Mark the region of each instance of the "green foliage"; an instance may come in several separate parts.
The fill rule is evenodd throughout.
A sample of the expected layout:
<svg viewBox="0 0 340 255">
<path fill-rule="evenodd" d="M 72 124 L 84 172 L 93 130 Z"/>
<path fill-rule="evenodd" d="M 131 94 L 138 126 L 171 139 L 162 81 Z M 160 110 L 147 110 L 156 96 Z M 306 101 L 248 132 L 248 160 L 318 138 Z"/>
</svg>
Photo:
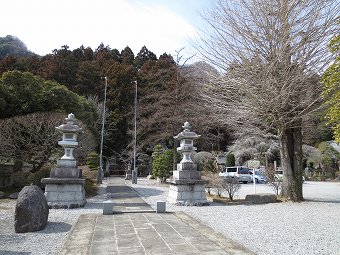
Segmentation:
<svg viewBox="0 0 340 255">
<path fill-rule="evenodd" d="M 324 85 L 324 89 L 323 94 L 325 101 L 325 105 L 327 106 L 327 110 L 326 115 L 328 123 L 333 129 L 333 135 L 336 142 L 340 143 L 340 33 L 334 38 L 333 38 L 330 44 L 330 48 L 332 52 L 335 56 L 335 60 L 333 64 L 327 69 L 323 76 L 322 80 Z"/>
<path fill-rule="evenodd" d="M 230 153 L 229 152 L 226 156 L 226 167 L 235 166 L 235 158 L 234 154 Z"/>
<path fill-rule="evenodd" d="M 321 154 L 321 159 L 323 166 L 327 168 L 331 168 L 334 164 L 336 162 L 340 159 L 340 153 L 335 150 L 331 145 L 326 142 L 323 142 L 319 144 L 318 149 L 320 150 Z"/>
<path fill-rule="evenodd" d="M 92 179 L 88 177 L 85 177 L 85 183 L 84 187 L 86 196 L 88 196 L 95 195 L 97 190 L 96 182 Z"/>
<path fill-rule="evenodd" d="M 4 75 L 0 80 L 0 118 L 4 118 L 42 111 L 72 112 L 90 129 L 94 136 L 98 136 L 98 128 L 94 123 L 98 118 L 92 104 L 80 96 L 88 96 L 103 102 L 105 81 L 100 78 L 106 76 L 108 80 L 106 109 L 107 111 L 105 141 L 102 155 L 110 157 L 113 151 L 120 153 L 127 148 L 131 140 L 131 124 L 134 102 L 134 90 L 133 81 L 138 80 L 138 118 L 139 132 L 138 145 L 145 148 L 151 145 L 165 142 L 179 131 L 184 116 L 191 122 L 191 118 L 196 121 L 195 127 L 199 128 L 196 108 L 192 110 L 190 114 L 181 111 L 188 102 L 188 95 L 193 95 L 195 86 L 190 77 L 191 71 L 180 68 L 171 55 L 165 53 L 158 58 L 155 54 L 144 46 L 136 57 L 128 46 L 120 52 L 101 43 L 95 51 L 88 47 L 81 46 L 71 51 L 67 44 L 42 57 L 34 56 L 21 57 L 11 55 L 0 59 L 0 75 Z M 206 125 L 202 124 L 203 130 L 207 130 Z M 203 131 L 196 131 L 204 136 Z M 190 100 L 196 100 L 194 95 Z M 200 149 L 205 146 L 200 144 Z M 25 45 L 18 43 L 20 47 Z"/>
<path fill-rule="evenodd" d="M 92 170 L 98 170 L 99 164 L 99 157 L 98 153 L 94 152 L 90 152 L 92 153 L 89 153 L 86 159 L 86 165 Z"/>
<path fill-rule="evenodd" d="M 151 157 L 149 155 L 142 153 L 138 153 L 137 158 L 136 165 L 137 163 L 138 169 L 138 173 L 143 176 L 148 175 L 151 167 Z"/>
<path fill-rule="evenodd" d="M 40 187 L 43 187 L 43 184 L 41 183 L 41 179 L 50 177 L 51 166 L 49 165 L 44 165 L 46 166 L 41 167 L 38 171 L 32 174 L 30 174 L 27 180 L 27 184 L 31 184 L 36 185 Z"/>
<path fill-rule="evenodd" d="M 75 114 L 78 119 L 80 119 L 90 127 L 94 125 L 94 121 L 96 118 L 96 112 L 94 107 L 89 101 L 69 90 L 64 85 L 51 81 L 46 81 L 40 77 L 36 76 L 28 72 L 10 71 L 3 74 L 0 80 L 0 118 L 6 118 L 20 115 L 24 115 L 37 112 L 56 111 L 71 112 Z"/>
<path fill-rule="evenodd" d="M 169 177 L 172 169 L 173 163 L 173 151 L 169 149 L 168 150 L 164 150 L 164 148 L 160 145 L 156 145 L 152 154 L 152 160 L 153 158 L 152 165 L 152 173 L 154 177 L 164 178 L 165 177 Z"/>
</svg>

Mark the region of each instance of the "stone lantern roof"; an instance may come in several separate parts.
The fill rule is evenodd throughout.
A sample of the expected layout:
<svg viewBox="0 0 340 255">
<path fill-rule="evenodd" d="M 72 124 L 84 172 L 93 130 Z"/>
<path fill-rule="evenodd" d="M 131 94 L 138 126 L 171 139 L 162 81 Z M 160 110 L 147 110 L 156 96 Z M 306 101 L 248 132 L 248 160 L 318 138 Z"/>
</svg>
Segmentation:
<svg viewBox="0 0 340 255">
<path fill-rule="evenodd" d="M 202 135 L 197 135 L 195 132 L 191 131 L 190 130 L 191 126 L 189 122 L 185 122 L 183 126 L 182 127 L 184 130 L 177 135 L 173 138 L 177 140 L 190 139 L 195 140 L 199 138 Z"/>
<path fill-rule="evenodd" d="M 61 125 L 57 127 L 55 128 L 62 133 L 79 133 L 83 130 L 77 124 L 77 119 L 76 119 L 74 114 L 72 113 L 70 113 L 66 119 L 65 117 L 66 123 Z"/>
</svg>

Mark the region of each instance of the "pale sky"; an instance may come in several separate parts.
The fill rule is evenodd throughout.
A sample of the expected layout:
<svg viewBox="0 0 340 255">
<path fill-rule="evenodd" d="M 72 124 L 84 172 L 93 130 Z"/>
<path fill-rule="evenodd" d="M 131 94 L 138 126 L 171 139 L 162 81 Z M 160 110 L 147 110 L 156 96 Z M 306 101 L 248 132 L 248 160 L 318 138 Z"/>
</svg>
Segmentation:
<svg viewBox="0 0 340 255">
<path fill-rule="evenodd" d="M 120 51 L 128 45 L 136 55 L 144 45 L 158 56 L 165 52 L 172 54 L 184 46 L 188 52 L 190 50 L 189 39 L 195 35 L 197 27 L 200 26 L 201 21 L 198 13 L 209 0 L 82 0 L 5 0 L 1 2 L 0 19 L 0 38 L 9 35 L 14 35 L 24 42 L 29 50 L 40 55 L 51 53 L 53 49 L 60 49 L 62 45 L 68 45 L 72 50 L 82 45 L 89 46 L 94 50 L 98 47 L 101 42 Z"/>
</svg>

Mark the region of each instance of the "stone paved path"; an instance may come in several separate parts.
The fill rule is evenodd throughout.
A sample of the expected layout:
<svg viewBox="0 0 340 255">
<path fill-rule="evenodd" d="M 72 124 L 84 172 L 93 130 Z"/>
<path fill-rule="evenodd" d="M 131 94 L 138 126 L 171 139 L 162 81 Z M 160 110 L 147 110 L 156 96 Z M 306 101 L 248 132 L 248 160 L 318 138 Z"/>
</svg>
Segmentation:
<svg viewBox="0 0 340 255">
<path fill-rule="evenodd" d="M 79 219 L 73 228 L 60 254 L 91 254 L 95 255 L 108 254 L 122 254 L 126 255 L 141 254 L 150 254 L 163 255 L 178 254 L 182 255 L 197 254 L 213 255 L 236 254 L 242 255 L 253 254 L 245 248 L 229 239 L 215 232 L 210 228 L 183 213 L 155 213 L 150 206 L 143 201 L 133 189 L 126 185 L 122 179 L 116 177 L 109 178 L 107 190 L 108 196 L 114 203 L 114 215 L 91 214 L 81 215 Z"/>
</svg>

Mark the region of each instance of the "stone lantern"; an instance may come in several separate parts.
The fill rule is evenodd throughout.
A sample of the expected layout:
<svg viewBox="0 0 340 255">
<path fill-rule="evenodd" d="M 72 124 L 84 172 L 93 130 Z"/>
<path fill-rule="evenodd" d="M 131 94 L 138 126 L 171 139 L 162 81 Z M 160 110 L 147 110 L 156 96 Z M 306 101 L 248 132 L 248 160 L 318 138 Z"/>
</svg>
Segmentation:
<svg viewBox="0 0 340 255">
<path fill-rule="evenodd" d="M 50 208 L 69 208 L 82 207 L 86 204 L 84 185 L 86 180 L 82 178 L 82 170 L 78 168 L 77 163 L 73 155 L 74 149 L 78 146 L 77 135 L 83 130 L 77 125 L 77 121 L 74 114 L 70 113 L 66 119 L 67 122 L 55 128 L 62 134 L 62 139 L 57 143 L 64 148 L 64 155 L 57 162 L 57 167 L 51 170 L 50 178 L 43 178 L 41 183 L 46 184 L 45 189 L 45 195 Z"/>
<path fill-rule="evenodd" d="M 197 171 L 197 165 L 192 162 L 191 155 L 197 148 L 194 145 L 194 140 L 198 139 L 201 135 L 198 135 L 194 132 L 190 131 L 190 124 L 186 121 L 182 127 L 184 130 L 173 138 L 180 141 L 180 145 L 176 150 L 182 154 L 182 159 L 178 165 L 177 163 L 177 170 L 173 171 L 173 178 L 166 181 L 170 184 L 170 188 L 168 196 L 168 202 L 178 205 L 204 205 L 208 204 L 205 193 L 205 184 L 207 184 L 207 181 L 201 179 L 199 171 Z"/>
<path fill-rule="evenodd" d="M 77 134 L 83 130 L 76 124 L 76 120 L 74 114 L 70 113 L 66 119 L 66 124 L 63 124 L 55 128 L 62 134 L 62 139 L 57 143 L 64 148 L 64 154 L 59 161 L 57 159 L 57 164 L 59 168 L 56 168 L 54 172 L 55 172 L 59 169 L 67 168 L 67 171 L 62 171 L 65 176 L 70 177 L 81 177 L 80 169 L 77 169 L 77 163 L 73 155 L 74 148 L 78 146 L 77 138 Z"/>
</svg>

